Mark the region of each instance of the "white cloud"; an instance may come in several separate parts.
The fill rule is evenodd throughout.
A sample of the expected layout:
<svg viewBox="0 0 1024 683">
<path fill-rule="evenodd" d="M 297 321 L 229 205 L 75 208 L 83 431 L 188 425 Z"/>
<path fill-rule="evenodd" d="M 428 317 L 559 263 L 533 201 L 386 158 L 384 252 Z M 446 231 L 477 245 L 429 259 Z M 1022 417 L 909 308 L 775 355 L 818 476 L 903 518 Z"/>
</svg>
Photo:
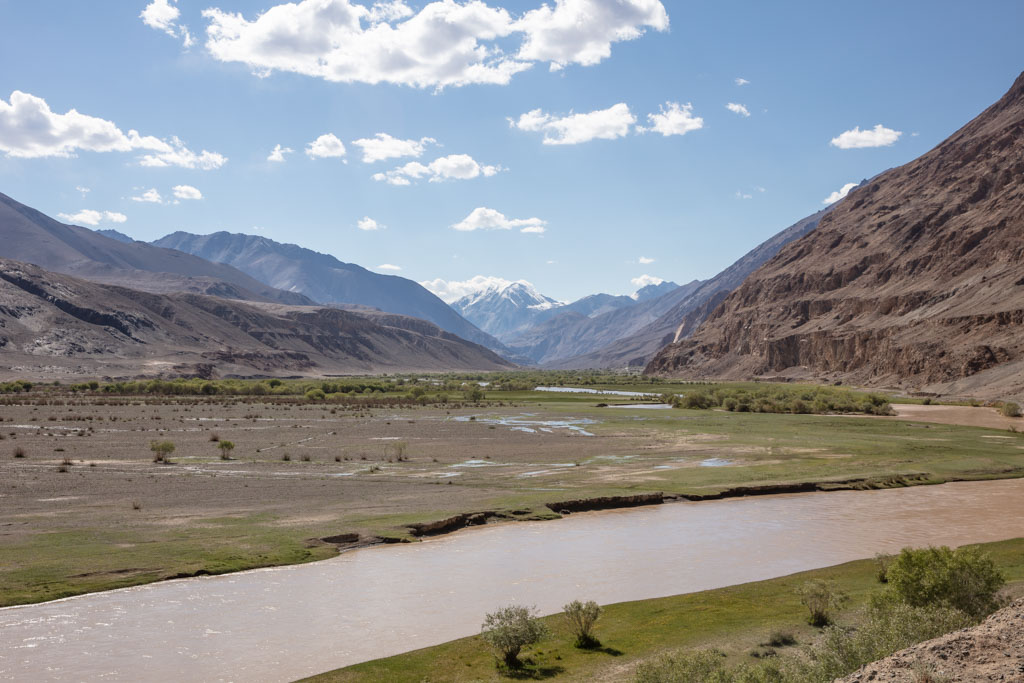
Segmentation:
<svg viewBox="0 0 1024 683">
<path fill-rule="evenodd" d="M 76 186 L 76 190 L 81 193 L 82 197 L 85 197 L 91 190 L 90 188 L 82 186 Z"/>
<path fill-rule="evenodd" d="M 887 128 L 878 123 L 873 129 L 861 130 L 857 127 L 842 133 L 830 141 L 830 145 L 843 149 L 867 148 L 889 146 L 896 142 L 903 132 Z"/>
<path fill-rule="evenodd" d="M 535 10 L 526 12 L 515 27 L 527 35 L 516 57 L 524 60 L 549 62 L 553 71 L 572 63 L 588 66 L 596 64 L 610 56 L 612 43 L 636 39 L 643 35 L 647 26 L 663 32 L 669 28 L 669 16 L 659 0 L 556 0 L 554 7 L 546 4 Z"/>
<path fill-rule="evenodd" d="M 660 133 L 664 136 L 679 135 L 684 135 L 689 132 L 701 129 L 703 125 L 703 118 L 694 116 L 692 104 L 688 103 L 684 105 L 674 102 L 667 102 L 660 107 L 660 114 L 648 114 L 648 119 L 651 125 L 646 128 L 638 127 L 638 132 L 645 132 L 652 131 Z"/>
<path fill-rule="evenodd" d="M 654 263 L 656 259 L 648 257 L 641 256 L 637 259 L 639 263 L 644 265 Z"/>
<path fill-rule="evenodd" d="M 524 219 L 510 219 L 496 210 L 484 207 L 477 207 L 465 219 L 451 226 L 454 230 L 461 231 L 492 230 L 508 230 L 519 228 L 521 233 L 545 233 L 547 222 L 536 217 Z"/>
<path fill-rule="evenodd" d="M 107 211 L 99 211 L 88 209 L 84 209 L 73 214 L 58 213 L 58 217 L 71 223 L 94 226 L 98 226 L 101 222 L 106 221 L 113 223 L 123 223 L 127 221 L 127 216 L 123 213 Z"/>
<path fill-rule="evenodd" d="M 513 281 L 494 276 L 486 276 L 478 275 L 468 280 L 462 281 L 449 281 L 439 278 L 418 283 L 427 289 L 447 303 L 452 303 L 471 294 L 475 294 L 491 290 L 501 290 L 513 284 Z"/>
<path fill-rule="evenodd" d="M 737 86 L 742 86 L 746 85 L 750 83 L 750 81 L 746 79 L 741 77 L 737 77 L 734 81 Z"/>
<path fill-rule="evenodd" d="M 357 228 L 363 231 L 375 231 L 387 228 L 386 226 L 380 224 L 375 220 L 367 216 L 357 221 Z"/>
<path fill-rule="evenodd" d="M 188 185 L 177 185 L 172 188 L 175 197 L 179 199 L 190 200 L 198 200 L 203 198 L 203 196 L 199 189 Z"/>
<path fill-rule="evenodd" d="M 20 158 L 73 157 L 79 151 L 108 152 L 127 152 L 141 150 L 151 153 L 139 157 L 142 166 L 164 166 L 175 165 L 187 168 L 218 168 L 228 160 L 221 155 L 204 150 L 198 155 L 188 150 L 180 139 L 172 137 L 169 141 L 150 136 L 143 136 L 133 129 L 126 134 L 111 121 L 82 114 L 73 109 L 63 114 L 54 113 L 44 99 L 15 90 L 11 95 L 9 103 L 0 99 L 0 148 L 7 156 Z"/>
<path fill-rule="evenodd" d="M 315 140 L 307 145 L 305 153 L 311 158 L 340 158 L 345 156 L 346 152 L 344 144 L 338 137 L 333 134 L 328 133 L 320 136 Z"/>
<path fill-rule="evenodd" d="M 378 133 L 372 138 L 365 138 L 356 140 L 352 143 L 362 149 L 363 155 L 362 160 L 365 164 L 392 158 L 399 158 L 408 156 L 419 157 L 423 154 L 427 145 L 437 143 L 434 138 L 424 137 L 417 141 L 412 139 L 402 140 L 385 133 Z"/>
<path fill-rule="evenodd" d="M 651 285 L 658 285 L 666 281 L 661 278 L 645 274 L 638 277 L 631 279 L 631 283 L 638 288 L 642 288 Z"/>
<path fill-rule="evenodd" d="M 744 200 L 748 200 L 753 198 L 752 194 L 747 193 L 737 190 L 735 194 L 736 198 Z"/>
<path fill-rule="evenodd" d="M 163 203 L 163 199 L 157 188 L 152 188 L 147 190 L 140 195 L 131 197 L 132 200 L 137 202 L 154 203 L 158 204 Z"/>
<path fill-rule="evenodd" d="M 614 139 L 626 136 L 637 121 L 626 103 L 618 103 L 607 109 L 561 117 L 555 117 L 545 113 L 540 109 L 535 109 L 521 115 L 518 120 L 509 118 L 511 127 L 530 132 L 544 132 L 543 144 L 552 145 L 578 144 L 596 139 Z"/>
<path fill-rule="evenodd" d="M 438 158 L 426 165 L 419 162 L 411 162 L 390 171 L 377 173 L 372 176 L 374 180 L 386 182 L 393 185 L 408 186 L 415 180 L 426 177 L 431 182 L 440 182 L 453 179 L 464 180 L 472 179 L 480 176 L 491 177 L 504 170 L 501 166 L 483 165 L 479 163 L 469 155 L 461 154 L 456 154 Z"/>
<path fill-rule="evenodd" d="M 426 3 L 416 12 L 401 0 L 375 3 L 371 8 L 346 0 L 305 0 L 275 5 L 250 21 L 241 14 L 210 7 L 202 12 L 208 22 L 206 47 L 217 60 L 247 64 L 258 76 L 265 77 L 276 71 L 294 72 L 335 82 L 387 83 L 438 88 L 471 84 L 507 84 L 515 74 L 530 69 L 536 61 L 548 61 L 554 71 L 568 64 L 594 65 L 609 56 L 612 43 L 639 38 L 647 28 L 666 31 L 670 20 L 660 0 L 556 0 L 553 7 L 546 4 L 515 19 L 505 8 L 489 6 L 481 0 L 440 0 Z M 499 42 L 516 35 L 522 40 L 515 54 Z"/>
<path fill-rule="evenodd" d="M 376 267 L 380 270 L 399 271 L 403 269 L 400 266 L 392 264 L 385 263 Z"/>
<path fill-rule="evenodd" d="M 194 41 L 188 29 L 177 21 L 180 15 L 180 11 L 174 3 L 178 0 L 152 0 L 139 15 L 147 26 L 164 32 L 169 36 L 181 39 L 185 48 L 190 47 Z"/>
<path fill-rule="evenodd" d="M 267 159 L 268 162 L 285 162 L 285 154 L 290 154 L 294 152 L 293 149 L 277 144 L 268 156 Z"/>
<path fill-rule="evenodd" d="M 750 113 L 746 106 L 742 104 L 729 102 L 725 105 L 728 110 L 744 117 L 749 117 Z"/>
<path fill-rule="evenodd" d="M 852 189 L 856 188 L 858 184 L 853 182 L 845 184 L 841 189 L 832 192 L 828 197 L 824 199 L 822 203 L 826 205 L 832 204 L 844 198 Z"/>
</svg>

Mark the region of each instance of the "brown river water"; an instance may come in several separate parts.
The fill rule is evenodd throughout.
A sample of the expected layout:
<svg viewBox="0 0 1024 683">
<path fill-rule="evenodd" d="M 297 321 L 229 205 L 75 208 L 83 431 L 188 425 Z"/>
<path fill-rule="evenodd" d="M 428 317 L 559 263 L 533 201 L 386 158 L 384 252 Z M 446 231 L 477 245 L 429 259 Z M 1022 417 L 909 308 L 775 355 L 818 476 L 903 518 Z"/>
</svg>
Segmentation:
<svg viewBox="0 0 1024 683">
<path fill-rule="evenodd" d="M 1024 536 L 1024 479 L 885 490 L 770 496 L 575 514 L 560 521 L 513 523 L 475 528 L 414 544 L 368 548 L 312 564 L 166 582 L 35 605 L 0 609 L 0 681 L 287 681 L 350 664 L 477 633 L 485 612 L 510 602 L 537 606 L 542 613 L 554 613 L 574 597 L 608 603 L 678 594 L 768 578 L 893 551 L 908 545 L 956 545 Z"/>
</svg>

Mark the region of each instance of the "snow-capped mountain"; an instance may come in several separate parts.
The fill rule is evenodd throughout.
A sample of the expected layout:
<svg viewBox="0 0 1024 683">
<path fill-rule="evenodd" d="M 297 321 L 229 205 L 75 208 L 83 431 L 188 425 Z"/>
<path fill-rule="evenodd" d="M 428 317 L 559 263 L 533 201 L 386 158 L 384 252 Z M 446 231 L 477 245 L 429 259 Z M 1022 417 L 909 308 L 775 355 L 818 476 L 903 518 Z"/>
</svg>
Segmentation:
<svg viewBox="0 0 1024 683">
<path fill-rule="evenodd" d="M 533 324 L 548 311 L 564 306 L 564 303 L 542 294 L 536 290 L 532 284 L 524 280 L 514 281 L 501 280 L 494 278 L 485 288 L 470 293 L 451 303 L 452 308 L 483 330 L 500 339 L 511 336 Z"/>
<path fill-rule="evenodd" d="M 638 303 L 657 298 L 665 294 L 678 288 L 680 286 L 674 282 L 666 281 L 660 281 L 660 282 L 649 284 L 640 288 L 633 294 L 631 298 Z"/>
</svg>

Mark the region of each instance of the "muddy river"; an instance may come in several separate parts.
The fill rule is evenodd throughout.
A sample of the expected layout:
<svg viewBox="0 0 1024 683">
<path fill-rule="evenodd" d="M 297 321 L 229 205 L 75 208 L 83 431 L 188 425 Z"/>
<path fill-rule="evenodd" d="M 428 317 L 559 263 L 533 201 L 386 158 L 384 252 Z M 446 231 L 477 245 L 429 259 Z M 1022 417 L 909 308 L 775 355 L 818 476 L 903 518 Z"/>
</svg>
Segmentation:
<svg viewBox="0 0 1024 683">
<path fill-rule="evenodd" d="M 168 582 L 0 611 L 0 681 L 283 681 L 476 633 L 485 611 L 512 602 L 535 605 L 544 613 L 557 612 L 562 604 L 577 597 L 607 603 L 683 593 L 773 577 L 893 551 L 907 545 L 960 544 L 1024 536 L 1024 479 L 901 489 L 774 496 L 695 503 L 677 503 L 620 511 L 574 514 L 561 521 L 520 523 L 480 527 L 414 544 L 364 549 L 314 564 Z"/>
</svg>

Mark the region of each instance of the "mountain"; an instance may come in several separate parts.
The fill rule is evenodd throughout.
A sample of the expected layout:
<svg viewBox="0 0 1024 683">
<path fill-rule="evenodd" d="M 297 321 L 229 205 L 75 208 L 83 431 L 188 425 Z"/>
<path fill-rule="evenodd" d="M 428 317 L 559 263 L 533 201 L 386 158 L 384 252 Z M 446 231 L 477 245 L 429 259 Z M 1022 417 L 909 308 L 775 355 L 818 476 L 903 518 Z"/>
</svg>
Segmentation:
<svg viewBox="0 0 1024 683">
<path fill-rule="evenodd" d="M 452 303 L 451 307 L 478 327 L 502 341 L 517 331 L 530 326 L 542 313 L 562 307 L 562 303 L 540 293 L 528 282 L 522 280 L 503 284 L 494 284 L 485 289 L 465 296 Z"/>
<path fill-rule="evenodd" d="M 136 240 L 125 234 L 113 229 L 97 229 L 95 232 L 112 239 L 128 244 L 135 242 Z"/>
<path fill-rule="evenodd" d="M 152 292 L 188 291 L 238 299 L 295 304 L 311 304 L 311 300 L 297 293 L 275 290 L 231 267 L 213 263 L 191 255 L 130 240 L 124 242 L 85 228 L 61 223 L 0 193 L 0 257 L 36 264 L 46 269 L 94 281 L 120 285 Z"/>
<path fill-rule="evenodd" d="M 551 367 L 560 369 L 644 367 L 657 352 L 668 344 L 688 336 L 730 292 L 740 285 L 749 275 L 775 255 L 785 245 L 813 230 L 822 218 L 838 205 L 834 204 L 795 223 L 754 248 L 723 271 L 681 298 L 658 318 L 638 331 L 590 352 L 551 363 Z"/>
<path fill-rule="evenodd" d="M 556 367 L 560 361 L 591 352 L 637 332 L 653 322 L 700 286 L 701 281 L 693 281 L 656 298 L 619 307 L 597 315 L 587 316 L 571 309 L 571 305 L 560 309 L 533 327 L 525 330 L 506 340 L 506 345 L 521 356 L 529 358 L 534 362 L 545 366 Z"/>
<path fill-rule="evenodd" d="M 966 393 L 986 397 L 1024 394 L 1024 108 L 1024 77 L 1023 73 L 1002 98 L 927 154 L 852 191 L 810 234 L 786 246 L 723 301 L 692 337 L 662 350 L 647 367 L 647 372 L 684 377 L 742 377 L 778 375 L 943 393 Z"/>
<path fill-rule="evenodd" d="M 358 265 L 343 262 L 332 256 L 291 244 L 280 243 L 260 236 L 222 232 L 205 235 L 176 232 L 153 242 L 157 246 L 179 250 L 218 263 L 228 264 L 273 287 L 302 294 L 321 304 L 353 304 L 376 308 L 386 312 L 421 318 L 465 339 L 502 351 L 500 343 L 465 319 L 440 299 L 416 282 L 397 276 L 374 273 Z"/>
<path fill-rule="evenodd" d="M 502 370 L 513 366 L 484 347 L 464 340 L 423 320 L 377 312 L 359 313 L 323 306 L 293 306 L 273 303 L 247 302 L 187 293 L 159 294 L 92 282 L 47 271 L 34 265 L 0 258 L 0 355 L 7 374 L 32 378 L 120 376 L 229 376 L 364 373 L 405 371 Z"/>
<path fill-rule="evenodd" d="M 673 282 L 667 281 L 663 281 L 659 283 L 647 285 L 637 290 L 631 298 L 635 301 L 642 302 L 652 300 L 677 289 L 679 285 Z"/>
<path fill-rule="evenodd" d="M 593 317 L 614 310 L 634 305 L 637 300 L 629 296 L 623 295 L 612 295 L 600 293 L 585 297 L 564 306 L 560 312 L 572 311 L 578 313 L 584 317 Z"/>
</svg>

